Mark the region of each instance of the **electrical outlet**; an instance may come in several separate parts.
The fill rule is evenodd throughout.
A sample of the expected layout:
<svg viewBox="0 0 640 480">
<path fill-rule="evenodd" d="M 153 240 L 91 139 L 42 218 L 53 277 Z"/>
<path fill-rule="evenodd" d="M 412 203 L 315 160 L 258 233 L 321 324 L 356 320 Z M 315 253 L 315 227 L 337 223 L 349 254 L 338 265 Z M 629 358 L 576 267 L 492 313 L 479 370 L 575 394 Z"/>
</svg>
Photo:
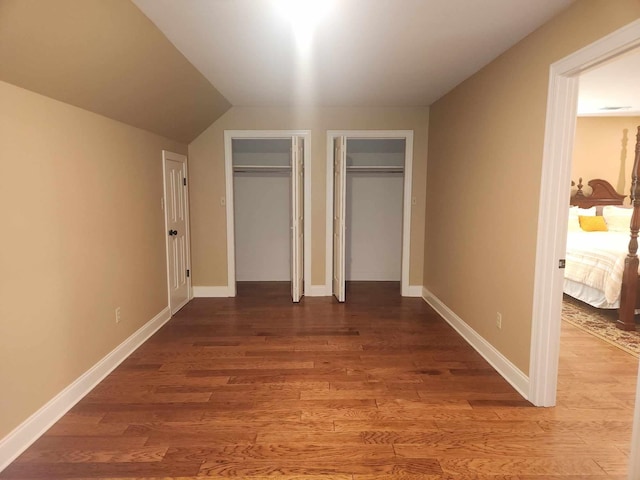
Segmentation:
<svg viewBox="0 0 640 480">
<path fill-rule="evenodd" d="M 121 311 L 120 307 L 117 307 L 115 310 L 115 320 L 116 324 L 120 323 L 121 319 Z"/>
<path fill-rule="evenodd" d="M 499 329 L 503 328 L 502 327 L 502 314 L 499 312 L 497 312 L 496 315 L 496 327 Z"/>
</svg>

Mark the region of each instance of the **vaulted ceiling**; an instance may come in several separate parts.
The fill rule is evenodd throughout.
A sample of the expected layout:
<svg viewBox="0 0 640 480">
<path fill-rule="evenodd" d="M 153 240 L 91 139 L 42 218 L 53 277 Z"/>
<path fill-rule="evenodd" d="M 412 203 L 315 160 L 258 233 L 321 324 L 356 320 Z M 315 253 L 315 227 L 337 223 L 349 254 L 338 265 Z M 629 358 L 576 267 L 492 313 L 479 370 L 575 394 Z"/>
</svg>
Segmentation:
<svg viewBox="0 0 640 480">
<path fill-rule="evenodd" d="M 427 106 L 571 4 L 572 0 L 232 0 L 133 0 L 179 50 L 236 106 L 316 104 L 330 106 Z M 304 6 L 309 7 L 309 18 L 304 15 Z"/>
<path fill-rule="evenodd" d="M 314 0 L 100 0 L 0 0 L 0 79 L 59 100 L 183 142 L 190 142 L 233 105 L 252 106 L 296 105 L 353 106 L 427 106 L 573 2 L 569 0 L 321 0 L 327 11 L 304 21 L 300 16 L 292 23 L 285 15 Z"/>
</svg>

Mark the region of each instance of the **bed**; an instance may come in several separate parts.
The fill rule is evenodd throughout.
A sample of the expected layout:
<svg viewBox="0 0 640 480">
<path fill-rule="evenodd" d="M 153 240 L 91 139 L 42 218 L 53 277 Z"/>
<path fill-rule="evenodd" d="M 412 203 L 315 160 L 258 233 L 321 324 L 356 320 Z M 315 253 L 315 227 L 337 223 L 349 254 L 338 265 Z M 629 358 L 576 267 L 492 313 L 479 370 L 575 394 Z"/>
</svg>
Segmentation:
<svg viewBox="0 0 640 480">
<path fill-rule="evenodd" d="M 625 196 L 618 194 L 610 183 L 602 179 L 592 179 L 588 183 L 592 190 L 591 194 L 584 194 L 581 178 L 578 184 L 576 193 L 571 197 L 567 241 L 564 287 L 565 293 L 598 308 L 618 309 L 619 313 L 616 325 L 623 330 L 636 330 L 634 312 L 640 308 L 640 299 L 638 275 L 637 237 L 640 220 L 640 187 L 638 183 L 638 175 L 640 152 L 640 126 L 632 179 L 631 207 L 623 207 Z"/>
</svg>

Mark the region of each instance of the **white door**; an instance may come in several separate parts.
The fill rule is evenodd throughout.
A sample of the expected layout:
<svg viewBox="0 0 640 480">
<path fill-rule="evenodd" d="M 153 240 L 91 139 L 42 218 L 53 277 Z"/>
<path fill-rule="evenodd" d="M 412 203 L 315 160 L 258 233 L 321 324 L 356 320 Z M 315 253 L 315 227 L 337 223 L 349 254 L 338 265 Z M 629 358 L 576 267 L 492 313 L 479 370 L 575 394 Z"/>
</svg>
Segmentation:
<svg viewBox="0 0 640 480">
<path fill-rule="evenodd" d="M 175 313 L 189 301 L 190 274 L 189 269 L 188 214 L 187 178 L 186 161 L 185 156 L 163 151 L 165 191 L 164 197 L 165 213 L 165 221 L 167 240 L 167 255 L 169 302 L 171 313 Z"/>
<path fill-rule="evenodd" d="M 334 138 L 334 204 L 333 227 L 333 293 L 339 302 L 345 302 L 345 228 L 346 206 L 346 137 L 342 136 Z"/>
<path fill-rule="evenodd" d="M 304 158 L 303 147 L 303 139 L 299 137 L 292 137 L 291 157 L 292 171 L 291 178 L 292 182 L 291 186 L 292 198 L 291 202 L 292 208 L 292 214 L 291 265 L 292 273 L 291 277 L 293 302 L 299 302 L 304 293 L 303 290 L 303 280 L 304 266 L 303 259 L 304 249 L 303 245 L 304 241 L 304 220 L 303 215 L 304 211 L 303 190 L 304 183 L 303 174 L 303 162 Z"/>
</svg>

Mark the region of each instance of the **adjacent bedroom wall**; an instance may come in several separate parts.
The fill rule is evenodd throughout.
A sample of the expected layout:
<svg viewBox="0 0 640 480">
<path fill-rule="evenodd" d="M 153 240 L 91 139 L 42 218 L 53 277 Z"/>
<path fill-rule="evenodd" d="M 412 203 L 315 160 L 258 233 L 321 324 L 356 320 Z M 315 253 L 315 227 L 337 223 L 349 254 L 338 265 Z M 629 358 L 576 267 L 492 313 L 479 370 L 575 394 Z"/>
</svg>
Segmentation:
<svg viewBox="0 0 640 480">
<path fill-rule="evenodd" d="M 227 110 L 231 105 L 220 93 L 176 48 L 152 22 L 129 0 L 0 0 L 0 80 L 13 84 L 64 102 L 158 134 L 185 142 L 191 141 Z"/>
<path fill-rule="evenodd" d="M 227 286 L 226 213 L 221 201 L 225 197 L 224 130 L 250 130 L 255 129 L 272 130 L 311 129 L 311 163 L 312 253 L 311 264 L 313 285 L 325 285 L 326 217 L 326 152 L 327 130 L 414 130 L 414 149 L 412 195 L 416 200 L 411 213 L 410 265 L 409 280 L 411 285 L 421 285 L 423 276 L 425 179 L 427 158 L 427 135 L 429 112 L 428 107 L 404 108 L 320 108 L 310 110 L 286 108 L 246 107 L 233 107 L 189 145 L 190 170 L 191 176 L 190 200 L 193 286 Z"/>
<path fill-rule="evenodd" d="M 581 0 L 524 39 L 431 106 L 427 181 L 424 286 L 526 375 L 529 369 L 535 260 L 537 240 L 537 224 L 547 97 L 550 65 L 579 49 L 640 17 L 640 3 L 635 0 Z M 502 330 L 496 327 L 496 312 L 502 312 Z"/>
<path fill-rule="evenodd" d="M 572 167 L 572 179 L 577 183 L 579 178 L 583 177 L 584 189 L 585 193 L 589 193 L 591 188 L 587 186 L 588 179 L 601 178 L 610 182 L 619 193 L 628 195 L 630 190 L 631 173 L 634 159 L 637 128 L 640 124 L 640 116 L 594 116 L 577 118 Z"/>
<path fill-rule="evenodd" d="M 185 145 L 0 81 L 0 144 L 3 150 L 0 202 L 3 206 L 3 235 L 0 253 L 0 411 L 0 440 L 142 326 L 167 307 L 167 290 L 164 219 L 161 203 L 163 192 L 162 149 L 186 154 Z M 115 307 L 121 307 L 121 323 L 115 324 Z"/>
</svg>

